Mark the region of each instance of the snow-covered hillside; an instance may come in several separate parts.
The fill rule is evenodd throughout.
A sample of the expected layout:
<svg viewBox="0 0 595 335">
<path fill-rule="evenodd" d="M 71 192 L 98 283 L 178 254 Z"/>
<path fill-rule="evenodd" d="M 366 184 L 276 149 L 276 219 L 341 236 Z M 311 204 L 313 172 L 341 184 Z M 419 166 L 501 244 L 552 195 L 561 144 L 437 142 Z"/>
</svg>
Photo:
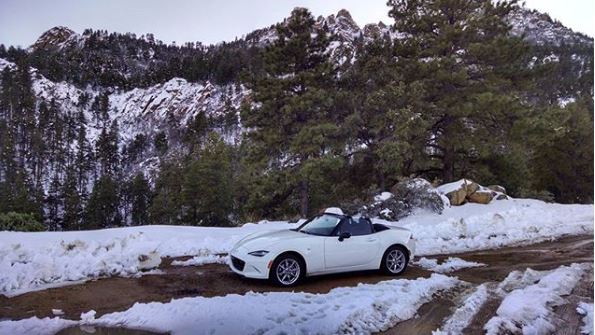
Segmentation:
<svg viewBox="0 0 595 335">
<path fill-rule="evenodd" d="M 223 86 L 215 85 L 209 82 L 193 83 L 181 78 L 174 78 L 164 83 L 145 88 L 138 88 L 128 91 L 119 91 L 112 88 L 108 89 L 92 88 L 81 89 L 67 82 L 53 82 L 41 74 L 36 68 L 31 68 L 32 88 L 37 100 L 37 104 L 55 105 L 61 114 L 75 119 L 80 112 L 84 113 L 87 140 L 93 149 L 102 130 L 117 122 L 120 149 L 129 145 L 134 141 L 137 135 L 145 136 L 147 143 L 152 143 L 157 133 L 162 132 L 167 135 L 170 154 L 184 150 L 180 138 L 190 122 L 201 112 L 208 120 L 221 120 L 226 117 L 226 113 L 231 113 L 233 122 L 230 126 L 222 125 L 215 125 L 211 128 L 218 132 L 229 144 L 237 144 L 241 141 L 242 129 L 237 109 L 248 92 L 240 85 L 231 84 Z M 157 153 L 149 146 L 145 153 L 133 164 L 130 173 L 143 172 L 152 179 L 158 171 Z M 107 119 L 105 119 L 91 102 L 101 95 L 108 93 Z M 49 171 L 43 174 L 43 189 L 47 192 L 53 173 Z M 0 57 L 0 72 L 6 67 L 14 70 L 16 65 Z M 75 153 L 78 149 L 74 140 L 69 146 Z M 87 103 L 81 103 L 85 98 Z"/>
</svg>

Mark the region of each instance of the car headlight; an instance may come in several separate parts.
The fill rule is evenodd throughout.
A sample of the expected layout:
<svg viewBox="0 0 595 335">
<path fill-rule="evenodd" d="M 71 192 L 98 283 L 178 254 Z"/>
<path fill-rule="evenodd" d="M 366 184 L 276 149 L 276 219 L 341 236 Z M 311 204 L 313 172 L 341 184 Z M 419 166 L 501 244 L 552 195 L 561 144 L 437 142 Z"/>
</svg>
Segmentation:
<svg viewBox="0 0 595 335">
<path fill-rule="evenodd" d="M 250 252 L 247 254 L 258 257 L 262 257 L 269 253 L 269 251 L 263 250 L 260 250 L 256 251 Z"/>
</svg>

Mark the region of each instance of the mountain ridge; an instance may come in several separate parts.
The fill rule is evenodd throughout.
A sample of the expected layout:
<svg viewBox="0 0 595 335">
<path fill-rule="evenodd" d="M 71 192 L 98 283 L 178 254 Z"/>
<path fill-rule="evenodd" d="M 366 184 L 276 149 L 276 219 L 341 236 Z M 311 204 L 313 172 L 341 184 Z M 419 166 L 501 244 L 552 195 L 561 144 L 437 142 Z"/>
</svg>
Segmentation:
<svg viewBox="0 0 595 335">
<path fill-rule="evenodd" d="M 547 14 L 534 9 L 521 7 L 509 17 L 509 23 L 513 26 L 512 33 L 516 36 L 520 36 L 524 33 L 528 35 L 528 40 L 539 44 L 555 42 L 562 40 L 568 43 L 593 43 L 593 37 L 576 31 L 553 19 Z M 338 29 L 339 34 L 346 31 L 361 31 L 365 37 L 370 37 L 374 33 L 379 32 L 383 34 L 391 32 L 390 26 L 381 21 L 374 23 L 366 23 L 361 27 L 354 21 L 348 9 L 341 9 L 336 13 L 325 17 L 321 15 L 316 18 L 318 24 L 330 23 L 332 25 L 338 24 L 343 25 L 343 29 Z M 52 47 L 61 47 L 85 37 L 66 26 L 55 26 L 42 33 L 36 41 L 30 45 L 29 49 L 33 49 Z M 257 35 L 264 31 L 268 32 L 282 21 L 265 28 L 259 28 L 243 35 L 236 37 L 236 39 L 243 39 L 252 40 L 251 36 Z M 155 39 L 152 33 L 142 34 L 140 38 L 144 38 L 149 42 L 171 45 Z M 552 34 L 548 34 L 540 38 L 536 32 L 545 29 L 553 30 Z M 348 40 L 350 35 L 343 35 L 343 40 Z M 222 41 L 211 45 L 216 45 L 232 41 Z M 133 35 L 133 33 L 123 33 Z"/>
</svg>

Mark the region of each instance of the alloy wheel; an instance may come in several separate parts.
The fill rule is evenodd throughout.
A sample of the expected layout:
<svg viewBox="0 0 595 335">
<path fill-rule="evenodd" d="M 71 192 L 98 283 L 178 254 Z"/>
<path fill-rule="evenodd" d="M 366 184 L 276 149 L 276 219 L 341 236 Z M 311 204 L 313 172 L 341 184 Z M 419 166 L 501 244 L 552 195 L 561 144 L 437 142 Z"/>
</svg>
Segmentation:
<svg viewBox="0 0 595 335">
<path fill-rule="evenodd" d="M 299 263 L 295 260 L 291 258 L 287 258 L 282 260 L 279 264 L 276 269 L 276 275 L 277 279 L 281 284 L 286 285 L 291 285 L 295 283 L 299 278 L 301 273 L 301 269 Z"/>
<path fill-rule="evenodd" d="M 390 251 L 386 258 L 386 265 L 388 270 L 392 273 L 397 274 L 403 271 L 406 264 L 406 255 L 400 249 L 395 249 Z"/>
</svg>

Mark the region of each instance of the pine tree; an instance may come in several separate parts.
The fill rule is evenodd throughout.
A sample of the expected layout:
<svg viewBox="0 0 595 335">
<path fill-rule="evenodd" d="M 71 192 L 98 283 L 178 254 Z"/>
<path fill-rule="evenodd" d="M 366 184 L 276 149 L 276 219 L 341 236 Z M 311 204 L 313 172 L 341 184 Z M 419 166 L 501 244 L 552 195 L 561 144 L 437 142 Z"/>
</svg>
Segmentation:
<svg viewBox="0 0 595 335">
<path fill-rule="evenodd" d="M 394 28 L 405 37 L 396 41 L 398 61 L 403 63 L 408 85 L 421 85 L 423 92 L 422 103 L 412 111 L 420 116 L 424 134 L 423 143 L 429 161 L 424 171 L 429 176 L 438 177 L 447 182 L 463 176 L 474 177 L 479 171 L 475 165 L 494 152 L 506 150 L 507 135 L 513 124 L 524 117 L 524 108 L 519 90 L 526 84 L 522 77 L 527 73 L 527 45 L 519 38 L 509 37 L 509 26 L 505 20 L 506 15 L 516 7 L 516 1 L 495 2 L 488 0 L 426 0 L 422 1 L 408 0 L 389 0 L 391 8 L 389 15 L 395 19 Z"/>
<path fill-rule="evenodd" d="M 155 184 L 155 196 L 152 201 L 149 211 L 150 221 L 153 224 L 159 224 L 174 225 L 181 224 L 182 206 L 182 181 L 180 177 L 184 174 L 182 169 L 177 163 L 169 162 L 165 162 L 161 166 L 159 176 Z"/>
<path fill-rule="evenodd" d="M 540 116 L 542 120 L 547 120 L 539 135 L 540 143 L 536 145 L 534 157 L 531 162 L 535 183 L 534 190 L 544 190 L 552 194 L 558 202 L 569 203 L 593 203 L 593 164 L 594 158 L 593 135 L 593 100 L 591 96 L 586 96 L 574 103 L 569 104 L 565 108 L 553 107 Z"/>
<path fill-rule="evenodd" d="M 312 179 L 311 172 L 320 170 L 312 167 L 318 164 L 325 165 L 331 160 L 336 160 L 338 151 L 342 151 L 342 144 L 335 142 L 342 116 L 334 110 L 333 88 L 335 87 L 335 76 L 333 67 L 326 52 L 329 42 L 324 31 L 315 27 L 315 20 L 305 8 L 295 8 L 286 24 L 277 26 L 278 39 L 265 51 L 264 74 L 247 83 L 247 87 L 252 90 L 253 104 L 244 104 L 242 119 L 246 126 L 253 129 L 248 135 L 252 148 L 252 165 L 258 166 L 253 169 L 264 184 L 272 183 L 277 185 L 269 187 L 278 190 L 269 194 L 266 207 L 272 207 L 284 202 L 292 195 L 299 200 L 299 213 L 304 217 L 311 213 L 311 195 L 315 189 Z M 296 192 L 285 192 L 289 188 Z"/>
<path fill-rule="evenodd" d="M 352 66 L 341 76 L 339 105 L 339 109 L 348 110 L 350 114 L 342 128 L 351 155 L 356 178 L 351 181 L 361 189 L 368 189 L 375 180 L 375 186 L 384 191 L 393 184 L 401 176 L 409 176 L 414 168 L 411 162 L 423 148 L 415 147 L 419 119 L 411 110 L 419 104 L 418 98 L 422 95 L 419 85 L 406 85 L 406 80 L 403 76 L 404 71 L 401 67 L 402 63 L 396 61 L 393 43 L 390 39 L 379 38 L 360 47 L 357 51 L 358 57 Z"/>
<path fill-rule="evenodd" d="M 63 223 L 62 228 L 65 230 L 79 230 L 87 227 L 83 225 L 84 206 L 83 200 L 77 188 L 77 179 L 75 171 L 71 168 L 68 168 L 62 189 L 61 198 L 64 203 Z"/>
<path fill-rule="evenodd" d="M 164 132 L 160 132 L 155 135 L 155 137 L 153 143 L 153 145 L 156 151 L 159 155 L 163 155 L 167 152 L 168 148 L 168 141 L 167 136 Z"/>
<path fill-rule="evenodd" d="M 84 228 L 89 229 L 95 229 L 119 226 L 122 222 L 122 218 L 119 212 L 119 192 L 117 183 L 108 174 L 100 178 L 94 185 L 93 190 L 89 198 L 89 200 L 85 209 L 85 224 Z"/>
<path fill-rule="evenodd" d="M 119 138 L 117 122 L 114 122 L 110 128 L 104 127 L 99 136 L 95 145 L 96 147 L 96 157 L 100 165 L 100 176 L 115 176 L 119 169 L 119 160 L 120 160 L 118 148 L 118 138 Z"/>
<path fill-rule="evenodd" d="M 88 173 L 91 171 L 92 167 L 91 159 L 93 154 L 87 139 L 86 130 L 86 119 L 83 111 L 81 110 L 78 116 L 77 146 L 77 150 L 75 159 L 77 187 L 81 195 L 85 195 L 88 179 Z"/>
<path fill-rule="evenodd" d="M 229 148 L 216 133 L 210 133 L 203 148 L 197 152 L 198 159 L 193 160 L 189 165 L 185 174 L 182 189 L 182 197 L 184 208 L 184 219 L 185 223 L 193 225 L 221 226 L 230 224 L 230 216 L 233 205 L 232 175 L 231 166 L 231 153 Z"/>
<path fill-rule="evenodd" d="M 56 173 L 52 178 L 47 195 L 45 200 L 46 214 L 46 219 L 47 225 L 49 230 L 57 230 L 61 227 L 64 228 L 61 215 L 63 210 L 63 200 L 61 191 L 62 187 L 61 182 L 59 177 Z"/>
<path fill-rule="evenodd" d="M 140 173 L 135 176 L 131 182 L 129 191 L 132 205 L 131 216 L 131 225 L 144 225 L 149 223 L 149 208 L 151 204 L 151 190 L 148 182 L 142 173 Z"/>
</svg>

